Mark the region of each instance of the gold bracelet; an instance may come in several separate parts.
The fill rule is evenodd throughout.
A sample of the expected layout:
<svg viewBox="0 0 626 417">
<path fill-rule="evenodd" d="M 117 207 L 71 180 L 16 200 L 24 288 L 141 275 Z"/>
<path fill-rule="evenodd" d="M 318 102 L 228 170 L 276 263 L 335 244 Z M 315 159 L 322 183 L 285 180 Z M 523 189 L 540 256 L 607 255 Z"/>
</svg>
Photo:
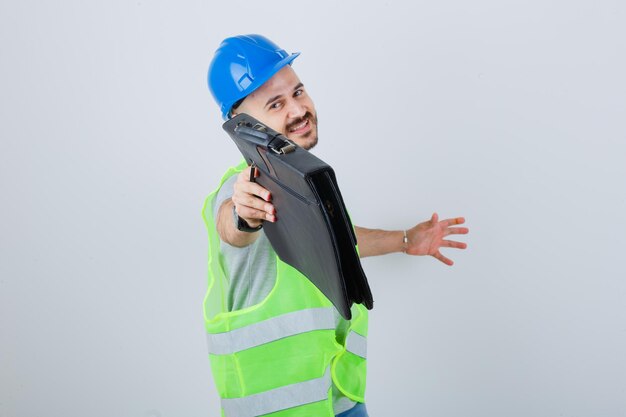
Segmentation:
<svg viewBox="0 0 626 417">
<path fill-rule="evenodd" d="M 404 232 L 403 240 L 404 246 L 403 252 L 407 253 L 406 252 L 407 248 L 408 250 L 408 239 L 407 232 L 406 230 L 402 231 Z"/>
</svg>

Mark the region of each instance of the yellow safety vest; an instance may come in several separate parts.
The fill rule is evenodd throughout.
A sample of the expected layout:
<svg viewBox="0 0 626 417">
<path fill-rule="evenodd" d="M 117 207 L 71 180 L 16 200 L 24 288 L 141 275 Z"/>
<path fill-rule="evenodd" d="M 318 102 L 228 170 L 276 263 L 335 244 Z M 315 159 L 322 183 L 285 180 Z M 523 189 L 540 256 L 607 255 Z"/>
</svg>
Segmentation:
<svg viewBox="0 0 626 417">
<path fill-rule="evenodd" d="M 250 417 L 264 415 L 275 417 L 334 417 L 331 390 L 332 382 L 347 397 L 356 402 L 364 402 L 366 379 L 366 343 L 368 320 L 367 310 L 361 305 L 352 305 L 352 319 L 348 324 L 346 340 L 338 340 L 333 305 L 306 277 L 277 257 L 277 273 L 274 287 L 266 298 L 257 305 L 234 311 L 228 311 L 226 293 L 229 281 L 222 266 L 219 238 L 214 221 L 213 203 L 218 191 L 227 179 L 245 169 L 247 165 L 243 162 L 225 173 L 218 188 L 207 197 L 203 209 L 203 215 L 209 234 L 208 288 L 204 301 L 205 327 L 207 331 L 210 364 L 221 401 L 222 417 Z"/>
</svg>

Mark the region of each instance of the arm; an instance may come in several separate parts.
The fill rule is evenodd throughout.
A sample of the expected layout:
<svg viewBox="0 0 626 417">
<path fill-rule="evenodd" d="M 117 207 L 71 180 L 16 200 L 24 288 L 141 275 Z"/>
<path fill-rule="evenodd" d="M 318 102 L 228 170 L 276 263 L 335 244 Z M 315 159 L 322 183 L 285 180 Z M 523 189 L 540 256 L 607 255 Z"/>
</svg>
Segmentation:
<svg viewBox="0 0 626 417">
<path fill-rule="evenodd" d="M 238 175 L 233 194 L 231 198 L 223 202 L 219 208 L 216 218 L 216 227 L 221 240 L 235 247 L 244 247 L 254 242 L 259 236 L 259 232 L 245 232 L 237 229 L 233 218 L 233 206 L 239 216 L 247 222 L 250 227 L 257 227 L 265 220 L 274 222 L 276 219 L 274 206 L 270 203 L 271 197 L 269 191 L 254 182 L 250 182 L 250 166 Z M 259 177 L 258 169 L 255 173 L 255 177 Z"/>
<path fill-rule="evenodd" d="M 405 247 L 403 240 L 404 231 L 390 231 L 378 229 L 372 229 L 356 226 L 355 227 L 355 231 L 359 248 L 360 257 L 376 256 L 391 253 L 404 251 Z"/>
<path fill-rule="evenodd" d="M 440 248 L 445 247 L 463 249 L 467 247 L 466 243 L 443 239 L 448 235 L 455 234 L 467 234 L 470 230 L 465 227 L 451 227 L 465 223 L 464 218 L 460 217 L 439 221 L 438 216 L 435 212 L 430 220 L 420 223 L 406 231 L 407 243 L 404 242 L 404 231 L 388 231 L 376 229 L 369 229 L 355 226 L 358 244 L 361 257 L 373 256 L 402 251 L 410 255 L 429 255 L 434 257 L 449 266 L 453 265 L 453 261 L 441 254 Z"/>
</svg>

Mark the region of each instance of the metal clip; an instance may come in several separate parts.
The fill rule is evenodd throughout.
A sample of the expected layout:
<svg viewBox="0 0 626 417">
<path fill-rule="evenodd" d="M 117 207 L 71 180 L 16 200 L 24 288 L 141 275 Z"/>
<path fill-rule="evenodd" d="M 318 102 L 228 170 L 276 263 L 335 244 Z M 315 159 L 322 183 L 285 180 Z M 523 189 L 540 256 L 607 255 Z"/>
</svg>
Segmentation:
<svg viewBox="0 0 626 417">
<path fill-rule="evenodd" d="M 288 142 L 288 144 L 282 147 L 280 150 L 282 154 L 287 154 L 295 151 L 296 149 L 296 145 L 290 142 Z"/>
<path fill-rule="evenodd" d="M 274 147 L 269 148 L 274 152 L 278 154 L 287 154 L 292 152 L 296 150 L 296 145 L 290 141 L 289 140 L 285 140 L 284 145 L 277 149 Z"/>
</svg>

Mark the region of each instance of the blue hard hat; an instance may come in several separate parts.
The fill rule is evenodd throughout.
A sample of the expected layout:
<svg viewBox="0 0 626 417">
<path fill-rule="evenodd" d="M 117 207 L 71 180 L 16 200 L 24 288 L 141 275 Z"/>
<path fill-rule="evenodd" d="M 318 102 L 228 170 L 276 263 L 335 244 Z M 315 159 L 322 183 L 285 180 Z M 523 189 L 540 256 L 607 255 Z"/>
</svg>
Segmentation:
<svg viewBox="0 0 626 417">
<path fill-rule="evenodd" d="M 223 120 L 228 120 L 233 104 L 242 99 L 257 89 L 283 67 L 290 64 L 300 53 L 289 54 L 263 35 L 252 34 L 231 37 L 224 40 L 216 51 L 209 67 L 208 76 L 208 86 L 222 113 Z"/>
</svg>

